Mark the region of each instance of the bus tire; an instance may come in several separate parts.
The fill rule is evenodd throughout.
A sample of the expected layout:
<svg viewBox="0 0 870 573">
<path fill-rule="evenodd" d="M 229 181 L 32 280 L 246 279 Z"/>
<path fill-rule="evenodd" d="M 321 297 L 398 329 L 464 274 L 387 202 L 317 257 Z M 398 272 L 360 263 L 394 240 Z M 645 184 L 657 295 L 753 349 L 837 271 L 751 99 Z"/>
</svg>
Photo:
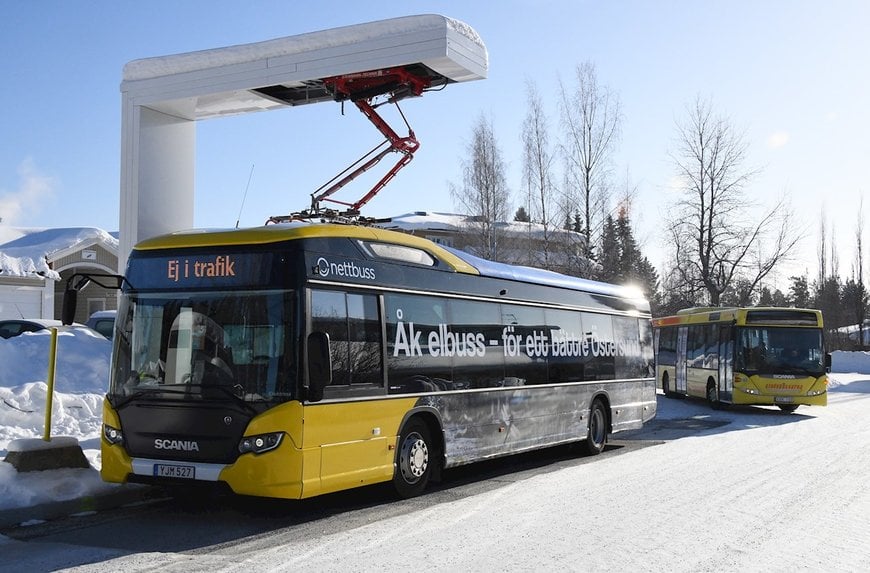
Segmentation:
<svg viewBox="0 0 870 573">
<path fill-rule="evenodd" d="M 581 446 L 581 451 L 587 455 L 592 456 L 600 454 L 604 449 L 606 444 L 608 433 L 608 419 L 606 409 L 601 399 L 595 399 L 590 407 L 588 421 L 587 435 Z"/>
<path fill-rule="evenodd" d="M 722 407 L 722 403 L 719 399 L 718 391 L 714 381 L 708 379 L 706 394 L 707 401 L 710 407 L 714 410 L 720 410 Z"/>
<path fill-rule="evenodd" d="M 665 397 L 672 398 L 674 397 L 674 393 L 670 389 L 670 384 L 669 377 L 667 372 L 665 372 L 662 377 L 662 389 Z"/>
<path fill-rule="evenodd" d="M 799 405 L 800 404 L 778 404 L 778 407 L 785 413 L 792 413 L 798 409 Z"/>
<path fill-rule="evenodd" d="M 403 428 L 398 441 L 396 465 L 393 481 L 394 487 L 398 495 L 403 498 L 408 498 L 418 496 L 425 490 L 433 471 L 435 449 L 428 426 L 418 418 L 413 418 Z"/>
</svg>

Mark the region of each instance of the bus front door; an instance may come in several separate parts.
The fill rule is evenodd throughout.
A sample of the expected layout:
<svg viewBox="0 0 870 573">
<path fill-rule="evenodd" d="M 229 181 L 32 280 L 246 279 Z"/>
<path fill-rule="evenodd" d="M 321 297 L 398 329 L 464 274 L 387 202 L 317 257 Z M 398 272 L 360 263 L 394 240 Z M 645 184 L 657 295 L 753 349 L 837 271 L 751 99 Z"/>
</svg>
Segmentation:
<svg viewBox="0 0 870 573">
<path fill-rule="evenodd" d="M 678 330 L 677 337 L 676 358 L 675 387 L 675 391 L 682 394 L 687 394 L 687 375 L 686 352 L 688 327 L 682 325 Z"/>
<path fill-rule="evenodd" d="M 723 325 L 720 329 L 718 371 L 720 398 L 728 402 L 732 402 L 733 384 L 733 358 L 734 348 L 733 333 L 734 331 L 731 325 Z"/>
</svg>

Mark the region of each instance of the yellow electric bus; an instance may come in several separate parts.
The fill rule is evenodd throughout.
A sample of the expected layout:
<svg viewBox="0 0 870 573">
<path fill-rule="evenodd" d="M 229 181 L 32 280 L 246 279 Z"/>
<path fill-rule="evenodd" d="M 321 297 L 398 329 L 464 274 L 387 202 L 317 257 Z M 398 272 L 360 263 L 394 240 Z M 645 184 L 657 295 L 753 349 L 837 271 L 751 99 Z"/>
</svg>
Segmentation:
<svg viewBox="0 0 870 573">
<path fill-rule="evenodd" d="M 824 349 L 822 312 L 809 309 L 759 307 L 755 308 L 692 308 L 680 311 L 676 315 L 654 319 L 657 380 L 666 396 L 682 395 L 706 398 L 712 408 L 717 409 L 724 404 L 774 405 L 786 412 L 793 412 L 801 405 L 825 406 L 827 402 L 827 372 L 831 359 Z"/>
<path fill-rule="evenodd" d="M 657 411 L 649 302 L 633 290 L 544 271 L 489 262 L 418 237 L 362 225 L 292 222 L 244 230 L 176 233 L 143 241 L 132 250 L 125 275 L 114 277 L 122 291 L 116 325 L 110 384 L 105 399 L 101 475 L 105 481 L 177 485 L 221 484 L 237 494 L 282 498 L 304 498 L 390 480 L 401 497 L 418 495 L 444 468 L 573 441 L 590 454 L 601 452 L 610 433 L 641 427 Z M 70 278 L 66 299 L 73 302 L 84 281 L 102 278 L 88 275 Z"/>
</svg>

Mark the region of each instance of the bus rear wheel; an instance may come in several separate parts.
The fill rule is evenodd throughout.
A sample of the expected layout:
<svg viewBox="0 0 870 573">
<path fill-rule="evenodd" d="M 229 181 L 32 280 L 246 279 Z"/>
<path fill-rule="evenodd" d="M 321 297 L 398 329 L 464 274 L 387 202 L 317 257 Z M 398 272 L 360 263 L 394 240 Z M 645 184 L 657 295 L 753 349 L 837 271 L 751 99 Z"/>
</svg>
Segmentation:
<svg viewBox="0 0 870 573">
<path fill-rule="evenodd" d="M 799 406 L 798 404 L 778 404 L 778 407 L 785 413 L 791 413 L 797 410 Z"/>
<path fill-rule="evenodd" d="M 589 411 L 587 435 L 581 447 L 581 451 L 587 455 L 596 455 L 601 453 L 604 449 L 606 444 L 608 431 L 606 409 L 601 399 L 595 399 L 592 404 Z"/>
<path fill-rule="evenodd" d="M 412 419 L 403 429 L 399 438 L 397 452 L 396 468 L 393 480 L 394 488 L 400 497 L 407 498 L 418 496 L 424 491 L 430 479 L 435 461 L 432 456 L 434 452 L 433 444 L 428 426 L 419 419 Z"/>
</svg>

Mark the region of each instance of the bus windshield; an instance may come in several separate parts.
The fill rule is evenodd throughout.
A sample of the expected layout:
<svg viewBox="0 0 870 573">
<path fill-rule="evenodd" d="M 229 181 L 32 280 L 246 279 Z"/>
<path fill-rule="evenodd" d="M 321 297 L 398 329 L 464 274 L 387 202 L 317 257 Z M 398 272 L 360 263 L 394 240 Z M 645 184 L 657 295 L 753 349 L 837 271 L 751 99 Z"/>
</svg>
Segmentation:
<svg viewBox="0 0 870 573">
<path fill-rule="evenodd" d="M 740 371 L 763 374 L 767 373 L 792 374 L 800 376 L 818 376 L 824 373 L 824 353 L 822 343 L 822 333 L 820 329 L 810 329 L 771 327 L 743 327 L 738 329 L 736 361 L 735 368 Z"/>
<path fill-rule="evenodd" d="M 201 398 L 239 400 L 247 403 L 284 401 L 292 398 L 295 385 L 295 370 L 291 342 L 293 338 L 292 293 L 288 291 L 181 292 L 123 295 L 117 319 L 117 338 L 109 396 L 116 404 L 146 396 L 149 400 Z"/>
</svg>

